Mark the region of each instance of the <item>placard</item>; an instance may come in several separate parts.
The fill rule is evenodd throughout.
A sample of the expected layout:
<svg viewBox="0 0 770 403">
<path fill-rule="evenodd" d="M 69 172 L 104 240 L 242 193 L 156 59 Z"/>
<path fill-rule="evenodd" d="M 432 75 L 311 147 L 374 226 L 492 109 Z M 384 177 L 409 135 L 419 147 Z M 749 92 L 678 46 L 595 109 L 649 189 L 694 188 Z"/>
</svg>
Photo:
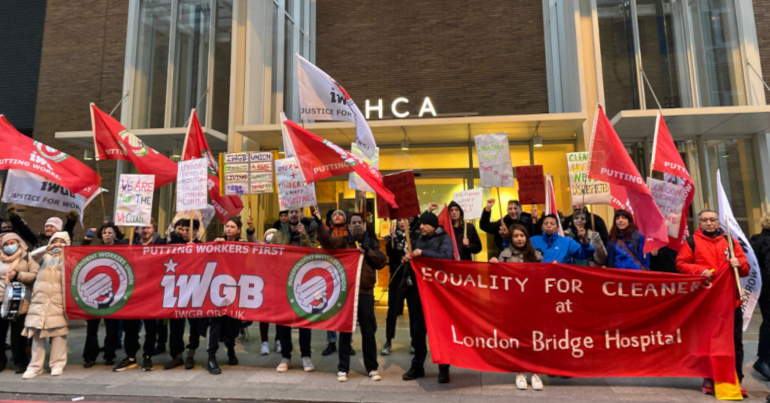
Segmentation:
<svg viewBox="0 0 770 403">
<path fill-rule="evenodd" d="M 208 192 L 207 183 L 207 161 L 201 158 L 184 161 L 180 161 L 177 165 L 178 169 L 177 180 L 176 211 L 183 211 L 203 209 L 207 206 L 207 196 Z"/>
<path fill-rule="evenodd" d="M 475 142 L 477 153 L 481 183 L 481 187 L 514 187 L 514 180 L 510 154 L 508 137 L 506 133 L 475 135 Z"/>
<path fill-rule="evenodd" d="M 313 206 L 317 205 L 317 201 L 314 183 L 305 185 L 301 174 L 299 165 L 295 158 L 287 158 L 275 161 L 276 175 L 279 199 L 280 211 Z"/>
<path fill-rule="evenodd" d="M 566 153 L 569 177 L 570 190 L 572 205 L 605 204 L 611 204 L 610 185 L 606 182 L 598 181 L 587 177 L 588 169 L 588 163 L 590 159 L 588 152 Z"/>
<path fill-rule="evenodd" d="M 383 185 L 394 194 L 396 203 L 399 207 L 398 209 L 388 208 L 388 215 L 390 219 L 398 219 L 418 216 L 421 212 L 415 184 L 413 171 L 409 170 L 390 175 L 383 176 Z M 382 205 L 387 206 L 386 203 L 378 198 L 378 206 Z"/>
<path fill-rule="evenodd" d="M 125 174 L 121 174 L 119 180 L 119 185 L 115 215 L 115 224 L 118 226 L 129 226 L 142 227 L 150 225 L 152 214 L 152 204 L 155 179 L 155 175 Z"/>
<path fill-rule="evenodd" d="M 652 195 L 662 214 L 666 221 L 668 236 L 672 238 L 678 238 L 682 215 L 683 206 L 687 198 L 688 193 L 684 186 L 659 180 L 652 178 L 648 178 L 648 185 Z"/>
<path fill-rule="evenodd" d="M 220 180 L 222 180 L 224 185 L 224 194 L 230 196 L 238 196 L 254 194 L 274 193 L 273 168 L 273 152 L 239 152 L 237 153 L 224 153 L 224 172 Z"/>
<path fill-rule="evenodd" d="M 483 187 L 460 192 L 455 192 L 453 195 L 453 201 L 459 204 L 463 211 L 463 218 L 466 220 L 471 220 L 480 218 L 482 213 L 483 205 L 483 196 L 482 198 Z"/>
<path fill-rule="evenodd" d="M 516 167 L 516 177 L 519 187 L 518 192 L 520 204 L 545 204 L 545 182 L 543 174 L 543 169 L 542 165 L 534 165 L 532 166 L 522 166 Z"/>
<path fill-rule="evenodd" d="M 355 143 L 351 143 L 351 154 L 359 158 L 374 168 L 379 169 L 379 147 L 375 148 L 374 156 L 371 158 L 367 158 L 363 152 L 358 147 Z M 365 191 L 374 193 L 374 190 L 356 173 L 354 172 L 349 174 L 349 189 L 356 190 Z"/>
</svg>

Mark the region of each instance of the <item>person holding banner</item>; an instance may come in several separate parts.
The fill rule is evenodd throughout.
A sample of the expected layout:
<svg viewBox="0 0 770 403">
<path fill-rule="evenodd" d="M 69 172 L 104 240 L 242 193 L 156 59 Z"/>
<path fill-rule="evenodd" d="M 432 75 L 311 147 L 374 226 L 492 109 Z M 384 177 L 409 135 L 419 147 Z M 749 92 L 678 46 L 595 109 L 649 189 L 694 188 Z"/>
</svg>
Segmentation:
<svg viewBox="0 0 770 403">
<path fill-rule="evenodd" d="M 635 224 L 633 216 L 631 213 L 625 210 L 616 210 L 614 217 L 614 223 L 609 235 L 610 239 L 607 245 L 607 256 L 606 265 L 608 268 L 629 269 L 642 271 L 649 270 L 650 264 L 650 259 L 649 255 L 644 253 L 644 247 L 645 239 L 644 235 L 640 234 Z"/>
<path fill-rule="evenodd" d="M 31 362 L 23 376 L 23 379 L 31 379 L 43 373 L 44 369 L 46 339 L 50 340 L 51 346 L 49 361 L 52 376 L 58 376 L 62 374 L 67 361 L 67 344 L 68 324 L 64 313 L 63 288 L 62 276 L 64 269 L 62 254 L 63 247 L 72 244 L 67 232 L 57 232 L 50 238 L 48 246 L 39 248 L 31 253 L 32 258 L 41 263 L 42 267 L 38 272 L 34 285 L 29 309 L 24 324 L 23 336 L 32 339 L 32 353 Z"/>
<path fill-rule="evenodd" d="M 379 249 L 379 243 L 375 237 L 369 235 L 365 229 L 366 224 L 364 216 L 360 213 L 353 213 L 350 217 L 347 236 L 333 237 L 324 231 L 319 232 L 319 241 L 324 249 L 358 249 L 364 257 L 360 271 L 360 280 L 358 293 L 357 316 L 362 339 L 362 350 L 366 372 L 371 380 L 376 381 L 382 380 L 378 370 L 376 339 L 375 336 L 377 325 L 375 315 L 374 287 L 377 279 L 377 271 L 384 268 L 387 258 Z M 340 347 L 339 352 L 339 359 L 337 380 L 341 382 L 347 381 L 350 368 L 350 350 Z M 341 332 L 340 337 L 340 346 L 350 346 L 352 334 Z M 320 221 L 320 213 L 316 210 L 316 218 Z"/>
<path fill-rule="evenodd" d="M 542 235 L 532 237 L 532 243 L 535 249 L 541 252 L 543 257 L 542 263 L 551 263 L 572 264 L 573 260 L 590 259 L 594 256 L 595 250 L 593 246 L 584 238 L 579 242 L 572 239 L 559 235 L 559 221 L 558 217 L 552 214 L 547 214 L 542 219 Z"/>
<path fill-rule="evenodd" d="M 749 275 L 750 270 L 748 262 L 739 242 L 733 240 L 733 245 L 731 249 L 727 237 L 721 227 L 720 221 L 717 213 L 711 210 L 703 210 L 698 215 L 699 227 L 694 236 L 687 238 L 687 242 L 683 244 L 677 259 L 677 270 L 681 273 L 696 275 L 701 275 L 707 278 L 717 275 L 725 275 L 733 277 L 736 271 L 741 278 Z M 743 313 L 741 307 L 741 295 L 735 287 L 734 336 L 735 362 L 739 383 L 744 377 L 742 370 L 744 354 L 742 341 L 743 325 Z M 714 383 L 712 379 L 705 378 L 701 389 L 704 394 L 714 394 Z M 746 396 L 746 392 L 741 385 L 741 393 Z"/>
<path fill-rule="evenodd" d="M 599 233 L 588 228 L 587 217 L 585 211 L 581 209 L 575 210 L 571 218 L 571 226 L 565 231 L 565 235 L 579 242 L 584 242 L 587 238 L 595 249 L 595 253 L 592 259 L 575 259 L 574 263 L 578 265 L 594 267 L 601 267 L 605 262 L 607 255 L 606 250 Z"/>
<path fill-rule="evenodd" d="M 66 217 L 67 218 L 66 225 L 59 217 L 51 217 L 46 221 L 43 232 L 37 235 L 32 232 L 21 217 L 17 213 L 15 205 L 10 205 L 7 210 L 9 219 L 12 225 L 13 230 L 19 234 L 31 247 L 36 248 L 47 246 L 51 236 L 57 232 L 63 231 L 67 232 L 72 240 L 74 229 L 80 216 L 76 210 L 70 210 Z"/>
<path fill-rule="evenodd" d="M 416 351 L 410 368 L 401 378 L 406 381 L 424 377 L 424 363 L 427 357 L 427 329 L 421 301 L 415 275 L 410 265 L 410 269 L 407 273 L 407 298 L 409 309 L 410 323 L 412 335 L 412 344 Z M 451 236 L 439 225 L 437 216 L 430 212 L 424 212 L 419 218 L 420 236 L 411 247 L 412 253 L 405 255 L 403 259 L 406 264 L 414 257 L 424 256 L 428 258 L 454 260 L 454 249 Z M 449 365 L 439 365 L 439 372 L 438 383 L 449 383 Z"/>
<path fill-rule="evenodd" d="M 461 206 L 453 200 L 448 206 L 450 217 L 452 221 L 452 226 L 454 230 L 454 236 L 459 250 L 460 260 L 473 260 L 472 255 L 479 253 L 482 249 L 481 241 L 475 227 L 471 224 L 464 221 L 464 213 Z"/>
<path fill-rule="evenodd" d="M 316 249 L 318 245 L 311 239 L 310 234 L 317 232 L 318 225 L 316 220 L 311 220 L 309 229 L 302 221 L 302 209 L 289 209 L 288 222 L 282 224 L 281 229 L 274 234 L 270 243 L 276 245 L 297 246 Z M 281 348 L 282 359 L 276 370 L 281 373 L 287 372 L 291 364 L 291 354 L 293 347 L 291 331 L 291 327 L 276 325 Z M 299 338 L 301 357 L 304 372 L 311 372 L 315 369 L 311 359 L 311 330 L 306 328 L 299 328 Z"/>
<path fill-rule="evenodd" d="M 403 315 L 405 296 L 404 292 L 401 286 L 404 274 L 408 269 L 408 265 L 402 262 L 406 252 L 406 236 L 407 226 L 410 221 L 416 224 L 418 221 L 416 216 L 415 219 L 401 220 L 397 220 L 397 225 L 390 225 L 390 234 L 385 237 L 389 269 L 390 275 L 388 287 L 388 310 L 386 320 L 386 341 L 381 351 L 381 355 L 390 355 L 392 348 L 391 340 L 395 338 L 397 316 Z M 414 234 L 414 228 L 409 228 L 410 234 Z M 409 227 L 416 227 L 416 225 L 412 225 Z M 411 325 L 410 327 L 410 337 L 411 335 Z M 418 234 L 412 236 L 418 237 Z"/>
<path fill-rule="evenodd" d="M 100 351 L 98 340 L 98 331 L 101 319 L 90 319 L 86 321 L 87 323 L 87 332 L 84 349 L 83 350 L 84 368 L 89 368 L 93 366 Z M 115 364 L 116 351 L 120 342 L 119 335 L 119 326 L 120 320 L 114 319 L 104 319 L 106 334 L 104 340 L 104 353 L 105 365 L 111 366 Z M 126 240 L 122 240 L 123 235 L 119 228 L 112 222 L 108 222 L 95 231 L 95 238 L 89 237 L 88 235 L 84 238 L 83 245 L 91 245 L 93 238 L 100 240 L 103 246 L 126 245 L 130 242 Z M 93 232 L 94 228 L 88 231 Z"/>
<path fill-rule="evenodd" d="M 762 233 L 751 236 L 750 243 L 752 248 L 756 254 L 760 269 L 762 281 L 762 288 L 758 302 L 762 315 L 762 322 L 759 332 L 758 359 L 752 367 L 766 379 L 770 380 L 770 214 L 766 213 L 762 218 L 761 223 Z"/>
<path fill-rule="evenodd" d="M 500 232 L 501 227 L 509 228 L 513 223 L 519 223 L 525 227 L 531 235 L 537 234 L 534 229 L 532 216 L 527 213 L 523 213 L 519 202 L 515 200 L 508 201 L 507 215 L 500 220 L 494 222 L 490 222 L 491 216 L 491 211 L 496 201 L 493 197 L 487 200 L 479 222 L 479 227 L 485 232 L 494 236 L 494 241 L 499 251 L 504 249 L 503 237 Z"/>
<path fill-rule="evenodd" d="M 346 214 L 343 210 L 330 211 L 331 214 L 327 213 L 328 218 L 330 215 L 331 221 L 328 231 L 324 231 L 327 229 L 322 227 L 319 233 L 327 232 L 331 237 L 345 237 L 349 236 L 349 233 Z M 337 351 L 336 345 L 337 343 L 337 333 L 333 331 L 327 331 L 327 347 L 322 352 L 322 356 L 327 356 Z M 355 355 L 355 352 L 349 342 L 346 346 L 350 350 L 349 355 Z M 316 218 L 319 228 L 323 226 L 319 213 Z M 342 349 L 343 344 L 340 344 L 340 349 Z M 329 219 L 327 219 L 327 223 L 329 223 Z"/>
</svg>

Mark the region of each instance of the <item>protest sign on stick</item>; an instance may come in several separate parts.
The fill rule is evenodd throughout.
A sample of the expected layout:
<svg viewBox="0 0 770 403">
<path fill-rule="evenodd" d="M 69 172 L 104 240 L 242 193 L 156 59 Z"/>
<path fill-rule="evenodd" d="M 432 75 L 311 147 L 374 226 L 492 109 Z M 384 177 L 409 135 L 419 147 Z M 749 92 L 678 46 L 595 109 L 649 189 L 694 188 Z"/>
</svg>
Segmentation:
<svg viewBox="0 0 770 403">
<path fill-rule="evenodd" d="M 177 165 L 178 169 L 177 184 L 176 207 L 177 211 L 183 211 L 203 209 L 207 207 L 207 195 L 208 191 L 207 186 L 207 161 L 202 158 L 184 161 L 180 161 Z"/>
<path fill-rule="evenodd" d="M 482 196 L 483 190 L 482 188 L 475 188 L 467 191 L 455 192 L 453 195 L 453 201 L 459 204 L 463 212 L 464 220 L 473 220 L 481 217 L 483 206 Z"/>
<path fill-rule="evenodd" d="M 522 166 L 516 167 L 516 177 L 519 187 L 518 192 L 520 204 L 545 204 L 545 182 L 543 174 L 543 169 L 542 165 L 534 165 L 532 166 Z"/>
<path fill-rule="evenodd" d="M 588 177 L 588 172 L 589 152 L 566 153 L 568 169 L 571 199 L 574 206 L 582 206 L 590 204 L 611 204 L 610 189 L 610 185 L 606 182 L 598 181 Z"/>
<path fill-rule="evenodd" d="M 317 205 L 317 199 L 314 184 L 304 184 L 302 177 L 299 171 L 300 167 L 295 158 L 287 158 L 275 161 L 276 174 L 280 207 L 280 211 L 313 206 Z"/>
<path fill-rule="evenodd" d="M 115 211 L 115 224 L 118 226 L 141 227 L 150 225 L 151 220 L 153 193 L 155 182 L 155 175 L 121 174 L 119 180 L 119 186 Z"/>
<path fill-rule="evenodd" d="M 378 195 L 378 216 L 380 212 L 379 206 L 383 206 L 388 207 L 388 215 L 391 219 L 397 219 L 413 217 L 420 215 L 420 207 L 415 184 L 413 171 L 409 170 L 390 175 L 383 176 L 383 184 L 386 189 L 393 193 L 396 202 L 399 207 L 395 209 L 388 206 L 383 199 L 381 203 Z"/>
</svg>

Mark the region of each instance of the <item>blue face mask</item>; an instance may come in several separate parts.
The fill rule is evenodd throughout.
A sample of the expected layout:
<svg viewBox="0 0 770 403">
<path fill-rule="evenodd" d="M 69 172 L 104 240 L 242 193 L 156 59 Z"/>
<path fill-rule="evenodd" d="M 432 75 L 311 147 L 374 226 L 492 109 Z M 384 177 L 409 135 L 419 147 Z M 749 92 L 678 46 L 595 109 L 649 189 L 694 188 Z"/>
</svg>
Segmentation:
<svg viewBox="0 0 770 403">
<path fill-rule="evenodd" d="M 9 256 L 12 255 L 17 252 L 18 248 L 18 245 L 9 245 L 11 246 L 7 246 L 3 247 L 3 252 L 7 255 Z"/>
<path fill-rule="evenodd" d="M 62 252 L 62 248 L 60 247 L 55 247 L 51 249 L 51 252 L 54 254 L 58 254 Z"/>
</svg>

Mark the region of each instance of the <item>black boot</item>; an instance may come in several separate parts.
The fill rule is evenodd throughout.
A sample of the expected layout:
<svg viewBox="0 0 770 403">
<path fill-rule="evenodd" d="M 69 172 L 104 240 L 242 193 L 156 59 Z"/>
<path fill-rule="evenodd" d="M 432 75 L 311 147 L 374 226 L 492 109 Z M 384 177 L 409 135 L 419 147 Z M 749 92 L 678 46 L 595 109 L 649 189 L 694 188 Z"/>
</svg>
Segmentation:
<svg viewBox="0 0 770 403">
<path fill-rule="evenodd" d="M 232 366 L 236 366 L 240 363 L 239 362 L 235 354 L 235 353 L 234 349 L 228 349 L 227 353 L 228 355 L 228 364 Z"/>
<path fill-rule="evenodd" d="M 185 369 L 189 370 L 190 369 L 194 368 L 195 364 L 194 359 L 195 350 L 189 350 L 187 354 L 187 358 L 185 360 Z"/>
<path fill-rule="evenodd" d="M 402 380 L 407 381 L 413 380 L 415 379 L 424 377 L 425 373 L 423 367 L 418 367 L 412 366 L 407 372 L 403 374 L 402 379 Z"/>
<path fill-rule="evenodd" d="M 210 374 L 215 375 L 221 374 L 221 370 L 216 360 L 216 354 L 210 353 L 209 354 L 207 366 L 207 369 Z"/>
<path fill-rule="evenodd" d="M 337 351 L 335 343 L 329 343 L 326 349 L 322 352 L 322 356 L 327 356 Z"/>
<path fill-rule="evenodd" d="M 770 365 L 765 361 L 761 360 L 757 360 L 753 366 L 754 370 L 767 380 L 770 380 Z"/>
<path fill-rule="evenodd" d="M 449 382 L 449 365 L 439 365 L 439 368 L 438 383 L 444 384 Z"/>
</svg>

